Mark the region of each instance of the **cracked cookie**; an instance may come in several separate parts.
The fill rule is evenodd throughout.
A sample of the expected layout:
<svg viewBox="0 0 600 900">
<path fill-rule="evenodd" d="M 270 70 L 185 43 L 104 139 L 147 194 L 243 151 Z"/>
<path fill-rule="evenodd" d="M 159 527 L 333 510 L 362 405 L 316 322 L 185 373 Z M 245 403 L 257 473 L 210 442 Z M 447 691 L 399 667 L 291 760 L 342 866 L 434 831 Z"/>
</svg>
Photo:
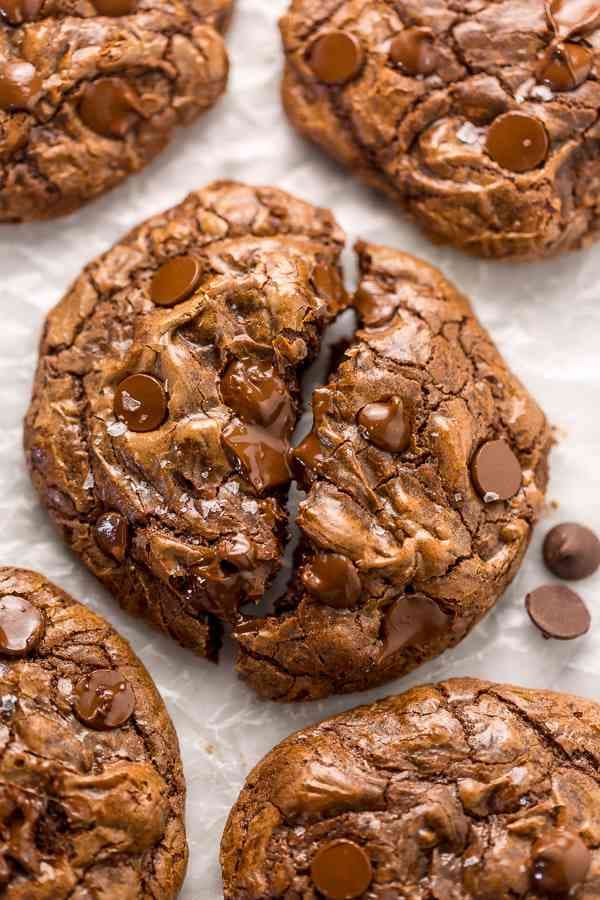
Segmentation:
<svg viewBox="0 0 600 900">
<path fill-rule="evenodd" d="M 600 145 L 598 61 L 600 42 L 600 4 L 591 0 L 430 0 L 294 0 L 280 22 L 286 58 L 283 92 L 284 107 L 295 127 L 372 186 L 382 190 L 403 207 L 437 240 L 483 256 L 533 259 L 592 244 L 600 234 Z"/>
<path fill-rule="evenodd" d="M 502 900 L 565 897 L 589 900 L 600 897 L 600 787 L 598 782 L 600 705 L 565 694 L 500 685 L 473 679 L 454 679 L 440 684 L 418 687 L 400 695 L 344 713 L 292 735 L 267 755 L 249 776 L 225 828 L 221 850 L 225 900 L 302 897 L 341 900 L 362 897 L 372 900 L 451 898 L 466 900 Z"/>
<path fill-rule="evenodd" d="M 46 321 L 25 436 L 27 459 L 36 489 L 69 544 L 129 612 L 142 616 L 200 655 L 217 659 L 223 623 L 238 621 L 240 606 L 260 599 L 280 565 L 286 533 L 285 499 L 291 474 L 288 458 L 289 440 L 298 416 L 298 372 L 318 350 L 321 329 L 348 303 L 337 262 L 345 239 L 331 214 L 274 189 L 219 182 L 190 195 L 182 205 L 149 220 L 88 267 Z"/>
<path fill-rule="evenodd" d="M 185 788 L 177 738 L 164 704 L 147 672 L 130 647 L 107 622 L 34 572 L 4 567 L 0 569 L 0 893 L 9 900 L 63 900 L 88 897 L 175 899 L 183 881 L 187 858 L 184 818 Z"/>
<path fill-rule="evenodd" d="M 358 249 L 362 278 L 354 301 L 363 326 L 327 386 L 316 391 L 313 399 L 314 429 L 293 453 L 295 472 L 309 492 L 297 515 L 302 537 L 291 587 L 270 618 L 248 619 L 233 633 L 240 646 L 237 669 L 261 696 L 279 700 L 300 700 L 365 689 L 403 674 L 459 642 L 492 607 L 518 571 L 544 500 L 552 435 L 542 411 L 506 365 L 465 298 L 434 268 L 399 251 L 360 243 Z"/>
<path fill-rule="evenodd" d="M 229 63 L 221 34 L 231 14 L 233 0 L 173 0 L 167 4 L 156 0 L 0 0 L 0 223 L 52 218 L 73 211 L 144 167 L 167 145 L 177 125 L 190 124 L 198 115 L 212 106 L 225 89 Z"/>
</svg>

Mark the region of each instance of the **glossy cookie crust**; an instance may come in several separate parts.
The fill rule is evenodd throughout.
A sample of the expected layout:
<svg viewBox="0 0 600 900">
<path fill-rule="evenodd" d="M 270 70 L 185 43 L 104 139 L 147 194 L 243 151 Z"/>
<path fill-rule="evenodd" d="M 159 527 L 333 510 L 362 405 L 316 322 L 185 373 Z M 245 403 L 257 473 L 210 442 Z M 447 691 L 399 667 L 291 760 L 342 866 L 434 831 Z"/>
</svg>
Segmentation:
<svg viewBox="0 0 600 900">
<path fill-rule="evenodd" d="M 177 125 L 190 124 L 199 114 L 211 107 L 225 90 L 229 62 L 221 34 L 230 17 L 234 0 L 94 0 L 0 0 L 0 223 L 52 218 L 74 210 L 144 167 L 167 145 Z"/>
<path fill-rule="evenodd" d="M 363 898 L 367 900 L 450 900 L 503 900 L 563 897 L 590 900 L 600 897 L 599 747 L 600 705 L 565 694 L 494 684 L 473 679 L 454 679 L 440 684 L 418 687 L 403 694 L 346 712 L 292 735 L 267 755 L 249 776 L 227 823 L 222 842 L 221 857 L 226 900 L 258 900 L 264 898 Z M 327 856 L 342 845 L 345 852 L 344 866 L 327 865 Z"/>
<path fill-rule="evenodd" d="M 184 823 L 185 788 L 177 738 L 164 704 L 146 670 L 127 644 L 105 621 L 35 572 L 3 567 L 0 572 L 0 891 L 7 900 L 63 900 L 88 897 L 149 898 L 175 900 L 185 875 L 187 852 Z"/>
<path fill-rule="evenodd" d="M 189 196 L 183 204 L 146 222 L 88 267 L 46 321 L 25 436 L 27 457 L 35 487 L 68 543 L 130 613 L 144 617 L 198 654 L 217 660 L 224 622 L 237 622 L 240 606 L 260 600 L 279 567 L 286 535 L 285 497 L 291 476 L 288 461 L 289 440 L 298 414 L 298 373 L 318 349 L 321 330 L 347 302 L 337 263 L 345 239 L 331 214 L 274 189 L 219 182 Z"/>
<path fill-rule="evenodd" d="M 281 600 L 276 616 L 246 621 L 234 634 L 240 645 L 238 669 L 261 696 L 284 701 L 311 699 L 369 688 L 405 673 L 459 642 L 493 606 L 518 571 L 544 500 L 552 435 L 542 411 L 505 363 L 467 301 L 436 269 L 406 254 L 380 246 L 358 244 L 361 278 L 354 302 L 363 324 L 345 358 L 326 386 L 313 394 L 314 430 L 294 452 L 296 473 L 309 492 L 298 513 L 302 540 L 289 594 Z"/>
<path fill-rule="evenodd" d="M 600 6 L 579 0 L 422 0 L 323 0 L 293 0 L 281 23 L 286 62 L 283 89 L 284 106 L 294 126 L 361 178 L 389 195 L 424 227 L 433 239 L 485 257 L 534 259 L 591 244 L 599 235 L 600 190 L 598 49 L 600 45 Z"/>
</svg>

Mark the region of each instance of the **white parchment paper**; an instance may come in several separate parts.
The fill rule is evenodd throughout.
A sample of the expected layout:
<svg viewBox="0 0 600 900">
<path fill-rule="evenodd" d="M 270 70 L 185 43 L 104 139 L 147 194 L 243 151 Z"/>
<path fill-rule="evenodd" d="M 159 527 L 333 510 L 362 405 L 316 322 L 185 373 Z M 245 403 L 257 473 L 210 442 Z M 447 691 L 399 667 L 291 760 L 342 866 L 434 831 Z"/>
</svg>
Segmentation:
<svg viewBox="0 0 600 900">
<path fill-rule="evenodd" d="M 322 717 L 422 681 L 457 675 L 469 675 L 565 690 L 600 699 L 600 578 L 590 579 L 579 586 L 595 617 L 588 637 L 567 643 L 545 641 L 528 621 L 523 602 L 526 592 L 549 578 L 540 561 L 541 538 L 558 521 L 578 520 L 600 530 L 600 248 L 539 264 L 502 264 L 473 260 L 429 244 L 389 203 L 356 183 L 296 136 L 286 122 L 278 99 L 282 57 L 276 22 L 287 0 L 240 0 L 229 39 L 232 73 L 228 94 L 210 115 L 179 136 L 173 147 L 142 175 L 69 219 L 47 224 L 0 227 L 0 563 L 35 568 L 107 617 L 129 640 L 154 677 L 166 701 L 179 734 L 187 776 L 190 865 L 182 900 L 214 900 L 222 896 L 218 863 L 219 840 L 226 816 L 249 769 L 277 742 L 292 731 Z M 435 263 L 471 297 L 477 310 L 510 363 L 546 409 L 561 438 L 553 456 L 549 506 L 525 564 L 509 592 L 479 628 L 455 650 L 400 681 L 367 694 L 293 707 L 262 704 L 234 677 L 232 648 L 226 648 L 219 668 L 199 660 L 120 612 L 116 604 L 63 546 L 36 501 L 21 459 L 22 419 L 28 404 L 39 335 L 45 312 L 57 302 L 84 264 L 145 218 L 180 201 L 188 191 L 219 177 L 283 187 L 314 203 L 333 208 L 351 243 L 358 237 L 403 248 Z M 347 252 L 347 273 L 354 278 L 352 253 Z"/>
</svg>

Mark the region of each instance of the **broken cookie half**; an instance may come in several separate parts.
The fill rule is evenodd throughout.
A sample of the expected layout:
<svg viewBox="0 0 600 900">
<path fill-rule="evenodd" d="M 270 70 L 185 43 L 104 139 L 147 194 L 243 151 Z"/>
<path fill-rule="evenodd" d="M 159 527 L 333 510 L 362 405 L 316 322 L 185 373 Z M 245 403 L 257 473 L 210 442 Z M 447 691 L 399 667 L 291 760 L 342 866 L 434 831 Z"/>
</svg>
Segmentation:
<svg viewBox="0 0 600 900">
<path fill-rule="evenodd" d="M 246 622 L 234 632 L 240 646 L 238 670 L 262 697 L 280 700 L 311 699 L 368 688 L 401 675 L 459 642 L 496 602 L 519 568 L 544 501 L 552 436 L 542 411 L 508 368 L 466 300 L 436 269 L 403 253 L 378 246 L 358 244 L 362 275 L 355 302 L 363 327 L 329 383 L 314 394 L 314 429 L 293 453 L 295 471 L 308 492 L 297 517 L 302 534 L 297 573 L 275 616 Z"/>
</svg>

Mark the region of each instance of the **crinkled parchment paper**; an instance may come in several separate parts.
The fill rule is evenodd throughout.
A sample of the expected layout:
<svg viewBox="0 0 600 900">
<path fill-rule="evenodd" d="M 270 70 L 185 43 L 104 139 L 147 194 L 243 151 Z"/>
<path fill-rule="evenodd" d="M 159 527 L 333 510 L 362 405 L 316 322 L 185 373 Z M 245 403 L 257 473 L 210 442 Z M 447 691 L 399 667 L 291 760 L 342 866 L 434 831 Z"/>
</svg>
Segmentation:
<svg viewBox="0 0 600 900">
<path fill-rule="evenodd" d="M 537 265 L 485 263 L 430 245 L 391 205 L 354 181 L 297 137 L 286 123 L 279 101 L 279 80 L 282 61 L 276 24 L 287 0 L 240 0 L 229 40 L 233 71 L 228 94 L 212 113 L 179 136 L 173 147 L 142 175 L 76 215 L 57 223 L 0 227 L 0 563 L 36 568 L 106 616 L 130 641 L 158 683 L 178 730 L 188 783 L 189 874 L 182 895 L 185 900 L 215 900 L 221 896 L 218 845 L 227 813 L 248 771 L 272 745 L 291 732 L 322 717 L 422 681 L 466 674 L 574 692 L 600 698 L 600 578 L 580 584 L 595 619 L 591 634 L 575 642 L 546 642 L 528 621 L 523 604 L 525 593 L 549 577 L 540 561 L 541 538 L 552 525 L 564 520 L 580 520 L 600 530 L 600 248 Z M 368 694 L 295 707 L 260 704 L 234 676 L 232 648 L 227 648 L 219 668 L 197 659 L 125 615 L 61 543 L 37 503 L 23 466 L 21 424 L 28 402 L 40 328 L 46 311 L 57 302 L 84 264 L 148 216 L 180 201 L 187 192 L 216 178 L 233 178 L 287 189 L 310 201 L 333 209 L 348 235 L 350 245 L 358 236 L 402 248 L 434 262 L 467 293 L 507 359 L 542 404 L 558 430 L 560 440 L 553 458 L 549 506 L 519 577 L 491 615 L 459 647 L 405 679 Z M 347 276 L 354 278 L 353 254 L 347 252 Z"/>
</svg>

